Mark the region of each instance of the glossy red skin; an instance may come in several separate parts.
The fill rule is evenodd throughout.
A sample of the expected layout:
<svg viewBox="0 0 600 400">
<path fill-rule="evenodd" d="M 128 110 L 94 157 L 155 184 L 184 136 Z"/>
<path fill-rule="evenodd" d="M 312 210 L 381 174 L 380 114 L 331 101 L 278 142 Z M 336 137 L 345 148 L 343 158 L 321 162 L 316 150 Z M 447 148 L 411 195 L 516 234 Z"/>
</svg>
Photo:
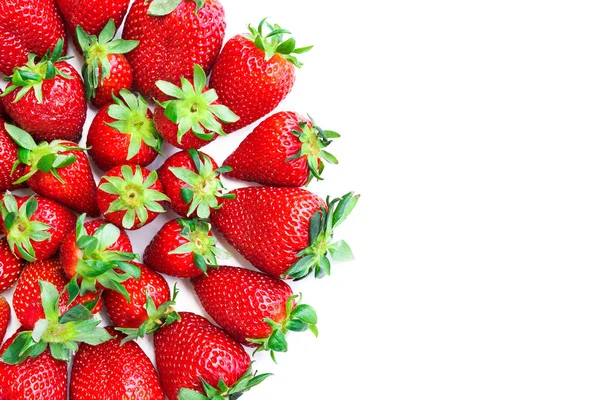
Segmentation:
<svg viewBox="0 0 600 400">
<path fill-rule="evenodd" d="M 222 266 L 218 268 L 210 268 L 206 275 L 202 275 L 193 280 L 194 289 L 202 305 L 211 318 L 238 341 L 247 346 L 256 347 L 259 346 L 246 340 L 267 338 L 272 334 L 272 329 L 263 319 L 269 318 L 281 324 L 286 318 L 286 303 L 293 293 L 289 285 L 282 281 L 261 273 L 238 267 Z"/>
<path fill-rule="evenodd" d="M 51 200 L 41 196 L 36 196 L 38 203 L 38 207 L 31 217 L 30 221 L 38 221 L 50 225 L 51 238 L 42 242 L 31 241 L 32 246 L 35 253 L 36 260 L 44 260 L 54 255 L 59 249 L 65 236 L 72 230 L 75 229 L 76 217 L 73 213 L 66 208 Z M 14 196 L 19 208 L 31 196 L 21 197 Z M 14 246 L 13 251 L 16 255 L 21 256 L 19 250 Z M 9 234 L 3 225 L 4 234 Z"/>
<path fill-rule="evenodd" d="M 24 167 L 21 163 L 16 169 L 15 172 L 11 174 L 12 168 L 17 158 L 17 152 L 18 148 L 17 146 L 10 137 L 5 129 L 4 125 L 6 121 L 2 117 L 2 111 L 0 108 L 0 191 L 13 190 L 26 186 L 24 184 L 14 185 L 13 183 L 23 175 Z"/>
<path fill-rule="evenodd" d="M 154 335 L 154 342 L 157 368 L 162 385 L 169 399 L 176 399 L 180 388 L 189 388 L 204 393 L 200 377 L 216 388 L 220 377 L 229 386 L 233 385 L 250 367 L 250 358 L 241 345 L 223 331 L 201 316 L 187 312 L 181 312 L 181 321 L 159 329 Z"/>
<path fill-rule="evenodd" d="M 0 293 L 2 293 L 9 289 L 17 280 L 21 271 L 25 265 L 24 261 L 14 255 L 10 250 L 8 243 L 4 237 L 0 241 Z"/>
<path fill-rule="evenodd" d="M 81 344 L 79 349 L 75 355 L 71 374 L 70 391 L 70 400 L 119 400 L 123 399 L 138 400 L 164 400 L 165 398 L 155 369 L 148 357 L 136 342 L 130 341 L 121 345 L 120 341 L 124 338 L 123 334 L 108 326 L 107 331 L 116 338 L 96 346 Z"/>
<path fill-rule="evenodd" d="M 0 4 L 0 55 L 0 72 L 8 75 L 12 74 L 14 68 L 26 65 L 29 52 L 42 56 L 50 49 L 55 47 L 58 40 L 66 37 L 65 27 L 53 0 L 2 0 Z M 66 51 L 67 44 L 65 41 L 64 50 Z"/>
<path fill-rule="evenodd" d="M 225 29 L 224 9 L 218 0 L 207 0 L 199 11 L 195 12 L 196 2 L 192 0 L 185 0 L 169 15 L 162 17 L 154 17 L 147 14 L 150 3 L 143 0 L 134 0 L 124 25 L 123 38 L 129 40 L 140 40 L 140 44 L 126 56 L 134 71 L 134 89 L 148 97 L 157 98 L 161 92 L 155 85 L 156 80 L 164 80 L 179 84 L 181 76 L 192 78 L 194 65 L 199 64 L 208 75 L 222 45 Z"/>
<path fill-rule="evenodd" d="M 236 150 L 224 161 L 224 165 L 234 168 L 232 172 L 226 173 L 226 177 L 258 183 L 268 186 L 280 186 L 299 187 L 304 186 L 308 183 L 309 175 L 309 170 L 306 156 L 288 161 L 286 160 L 301 151 L 302 144 L 298 138 L 291 132 L 300 130 L 299 122 L 306 122 L 311 126 L 311 122 L 293 112 L 280 112 L 272 115 L 263 121 L 244 139 Z"/>
<path fill-rule="evenodd" d="M 175 176 L 169 169 L 170 167 L 179 168 L 185 168 L 197 173 L 196 168 L 191 157 L 187 151 L 181 151 L 169 157 L 157 171 L 159 179 L 162 184 L 164 192 L 171 200 L 168 205 L 174 212 L 184 217 L 188 217 L 187 214 L 189 210 L 189 203 L 185 203 L 181 195 L 181 188 L 191 187 L 189 184 L 185 183 Z M 198 151 L 201 161 L 204 155 L 210 159 L 214 170 L 219 167 L 211 157 L 204 153 Z M 198 213 L 194 212 L 189 218 L 196 217 Z"/>
<path fill-rule="evenodd" d="M 0 102 L 0 118 L 6 118 L 7 116 L 1 101 Z M 1 88 L 0 90 L 0 95 L 4 94 L 3 93 L 3 91 Z M 1 125 L 3 126 L 4 122 L 3 121 Z"/>
<path fill-rule="evenodd" d="M 171 295 L 167 281 L 159 274 L 144 265 L 137 263 L 132 263 L 140 268 L 141 274 L 139 281 L 133 278 L 126 280 L 123 284 L 130 296 L 131 300 L 129 303 L 124 296 L 116 291 L 106 290 L 103 294 L 103 299 L 110 317 L 116 326 L 127 328 L 137 328 L 149 318 L 145 307 L 146 303 L 146 295 L 148 295 L 153 299 L 154 303 L 157 308 L 164 303 L 170 300 Z"/>
<path fill-rule="evenodd" d="M 142 141 L 139 152 L 129 160 L 127 160 L 128 149 L 130 142 L 131 136 L 123 133 L 107 125 L 108 124 L 116 121 L 108 115 L 109 104 L 101 108 L 93 120 L 88 133 L 87 140 L 87 147 L 92 147 L 87 152 L 99 168 L 105 171 L 124 164 L 135 164 L 144 167 L 148 165 L 154 161 L 159 153 L 154 149 Z M 152 113 L 149 109 L 146 114 L 149 119 L 153 118 Z"/>
<path fill-rule="evenodd" d="M 224 202 L 222 208 L 211 213 L 211 218 L 213 225 L 235 249 L 255 267 L 277 279 L 288 270 L 297 260 L 296 254 L 309 246 L 309 222 L 311 217 L 321 207 L 325 207 L 325 202 L 317 196 L 303 189 L 297 188 L 255 187 L 249 187 L 230 191 L 235 195 L 235 199 Z"/>
<path fill-rule="evenodd" d="M 42 82 L 42 92 L 43 104 L 38 103 L 33 89 L 17 102 L 13 103 L 20 89 L 18 89 L 2 98 L 3 105 L 11 118 L 19 127 L 28 132 L 37 141 L 50 141 L 60 139 L 79 143 L 87 114 L 87 104 L 82 80 L 76 69 L 66 62 L 55 63 L 56 68 L 72 77 L 70 80 L 59 75 L 52 79 Z"/>
<path fill-rule="evenodd" d="M 66 276 L 69 280 L 75 276 L 77 264 L 82 255 L 81 251 L 76 244 L 76 231 L 72 230 L 64 238 L 60 251 L 60 259 Z M 106 250 L 128 252 L 133 251 L 131 242 L 127 234 L 124 230 L 121 230 L 120 236 L 115 243 Z M 109 222 L 107 221 L 100 219 L 84 222 L 84 227 L 88 235 L 92 235 L 103 225 L 107 224 Z"/>
<path fill-rule="evenodd" d="M 240 117 L 239 121 L 224 126 L 225 132 L 230 133 L 251 124 L 269 113 L 288 95 L 292 88 L 295 80 L 295 65 L 276 54 L 269 61 L 265 61 L 265 52 L 257 48 L 252 41 L 241 35 L 237 35 L 226 43 L 215 64 L 210 80 L 210 86 L 218 92 L 220 102 Z"/>
<path fill-rule="evenodd" d="M 91 167 L 88 158 L 83 150 L 73 150 L 60 153 L 65 155 L 72 154 L 76 156 L 76 162 L 70 165 L 57 170 L 58 175 L 64 180 L 61 182 L 49 172 L 38 171 L 27 181 L 30 188 L 39 194 L 58 202 L 66 206 L 79 213 L 86 213 L 93 218 L 100 214 L 96 201 L 96 185 Z M 64 144 L 69 147 L 77 147 L 77 144 L 72 142 L 65 142 Z M 29 166 L 25 166 L 25 174 L 30 173 L 31 167 Z"/>
<path fill-rule="evenodd" d="M 45 318 L 41 298 L 41 293 L 39 285 L 40 280 L 52 283 L 60 294 L 69 281 L 63 271 L 61 263 L 58 259 L 51 259 L 49 260 L 37 261 L 26 266 L 18 280 L 13 297 L 13 307 L 17 318 L 24 328 L 28 330 L 32 329 L 37 321 Z M 67 291 L 60 297 L 59 304 L 59 312 L 62 314 L 76 305 L 95 300 L 99 295 L 99 293 L 88 293 L 75 299 L 71 306 L 68 305 L 69 297 Z M 101 300 L 93 310 L 94 313 L 99 312 L 102 307 Z"/>
<path fill-rule="evenodd" d="M 104 79 L 100 85 L 96 89 L 95 94 L 91 100 L 92 104 L 96 107 L 101 107 L 107 104 L 113 103 L 113 94 L 119 96 L 120 90 L 125 89 L 130 90 L 133 82 L 133 71 L 130 65 L 124 55 L 118 54 L 109 54 L 108 57 L 111 68 L 110 71 L 110 76 Z M 101 77 L 101 71 L 99 67 L 98 73 Z"/>
<path fill-rule="evenodd" d="M 11 317 L 11 313 L 10 306 L 6 299 L 4 297 L 0 297 L 0 343 L 2 343 L 10 322 Z"/>
<path fill-rule="evenodd" d="M 56 400 L 65 400 L 67 396 L 68 363 L 56 360 L 52 357 L 48 348 L 39 356 L 34 359 L 28 358 L 22 363 L 17 365 L 10 365 L 5 363 L 0 360 L 0 399 L 13 400 L 29 400 L 33 399 Z M 6 341 L 0 350 L 1 355 L 12 343 L 19 332 L 17 332 Z"/>
<path fill-rule="evenodd" d="M 119 197 L 119 196 L 107 193 L 99 189 L 97 192 L 97 202 L 101 212 L 106 220 L 123 229 L 122 220 L 126 212 L 125 210 L 110 213 L 106 213 L 111 203 Z M 134 225 L 130 230 L 136 230 L 151 223 L 159 214 L 148 210 L 148 219 L 142 226 L 136 214 Z M 107 183 L 106 176 L 111 176 L 122 177 L 121 170 L 121 165 L 108 171 L 102 178 L 99 184 L 99 188 L 102 184 Z M 162 183 L 158 180 L 151 186 L 147 189 L 156 190 L 164 193 Z M 151 171 L 142 167 L 142 174 L 144 181 L 151 172 Z M 128 164 L 135 173 L 136 167 L 135 165 Z"/>
</svg>

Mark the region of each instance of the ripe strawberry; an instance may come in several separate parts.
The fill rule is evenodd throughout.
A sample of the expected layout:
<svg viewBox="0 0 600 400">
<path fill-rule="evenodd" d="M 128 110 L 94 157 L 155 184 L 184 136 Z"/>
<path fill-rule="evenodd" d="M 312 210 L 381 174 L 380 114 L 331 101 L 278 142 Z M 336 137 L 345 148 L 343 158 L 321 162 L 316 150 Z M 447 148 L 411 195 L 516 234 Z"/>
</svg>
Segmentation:
<svg viewBox="0 0 600 400">
<path fill-rule="evenodd" d="M 123 165 L 114 168 L 107 172 L 101 179 L 97 196 L 98 205 L 102 213 L 107 220 L 121 228 L 134 230 L 138 229 L 153 221 L 161 213 L 165 212 L 162 203 L 170 200 L 163 192 L 163 188 L 156 171 L 149 171 L 148 169 L 133 165 Z"/>
<path fill-rule="evenodd" d="M 333 229 L 344 221 L 357 203 L 359 196 L 349 193 L 342 197 L 325 202 L 317 196 L 303 189 L 295 188 L 250 187 L 233 190 L 236 198 L 223 203 L 223 207 L 212 212 L 211 219 L 214 225 L 231 245 L 255 267 L 274 277 L 301 279 L 314 270 L 318 279 L 330 273 L 330 262 L 327 256 L 330 254 L 333 260 L 344 261 L 352 257 L 351 248 L 343 241 L 330 244 L 333 237 Z"/>
<path fill-rule="evenodd" d="M 24 266 L 24 262 L 12 253 L 6 239 L 2 238 L 0 241 L 0 293 L 2 293 L 9 289 L 17 280 L 21 271 Z"/>
<path fill-rule="evenodd" d="M 140 41 L 140 45 L 126 56 L 134 70 L 134 88 L 145 96 L 157 98 L 160 92 L 154 83 L 162 79 L 176 84 L 181 77 L 192 78 L 194 64 L 199 64 L 207 73 L 211 69 L 223 42 L 225 30 L 224 10 L 218 0 L 180 0 L 161 1 L 134 0 L 124 26 L 123 39 Z"/>
<path fill-rule="evenodd" d="M 0 344 L 3 340 L 10 322 L 11 313 L 10 309 L 10 305 L 4 297 L 0 297 Z"/>
<path fill-rule="evenodd" d="M 146 166 L 153 162 L 161 151 L 162 139 L 155 129 L 152 113 L 142 96 L 132 94 L 126 90 L 121 90 L 120 95 L 125 101 L 115 97 L 114 103 L 101 108 L 93 120 L 88 133 L 87 140 L 88 152 L 98 167 L 105 171 L 120 165 L 129 163 L 142 166 Z"/>
<path fill-rule="evenodd" d="M 2 111 L 0 107 L 0 160 L 2 160 L 0 163 L 0 191 L 12 190 L 20 188 L 24 186 L 24 184 L 15 184 L 13 183 L 23 175 L 24 165 L 14 165 L 18 160 L 18 148 L 8 133 L 5 128 L 5 121 L 2 117 Z"/>
<path fill-rule="evenodd" d="M 313 177 L 320 180 L 324 167 L 324 161 L 336 164 L 338 159 L 323 149 L 331 143 L 331 139 L 339 137 L 337 133 L 330 131 L 324 131 L 312 122 L 292 112 L 279 112 L 262 121 L 241 143 L 237 149 L 223 162 L 233 170 L 225 175 L 230 178 L 256 182 L 264 185 L 297 187 L 307 185 Z"/>
<path fill-rule="evenodd" d="M 15 255 L 28 261 L 42 260 L 50 257 L 57 252 L 66 234 L 75 228 L 76 216 L 66 208 L 50 200 L 40 196 L 15 197 L 10 192 L 6 192 L 0 204 L 0 210 L 4 224 L 3 229 L 11 250 Z"/>
<path fill-rule="evenodd" d="M 216 247 L 216 240 L 210 231 L 210 224 L 197 220 L 175 219 L 166 223 L 155 236 L 145 250 L 144 255 L 144 261 L 150 268 L 161 273 L 182 278 L 192 278 L 206 273 L 208 267 L 217 267 L 217 257 L 223 259 L 229 256 L 226 252 Z"/>
<path fill-rule="evenodd" d="M 7 113 L 18 126 L 31 134 L 36 141 L 49 141 L 60 139 L 76 142 L 80 140 L 87 113 L 87 107 L 81 78 L 73 66 L 66 62 L 67 57 L 61 57 L 63 43 L 61 39 L 52 53 L 48 52 L 39 62 L 35 63 L 36 57 L 31 54 L 26 65 L 14 71 L 10 83 L 3 94 L 2 101 Z"/>
<path fill-rule="evenodd" d="M 269 376 L 269 374 L 256 376 L 252 375 L 250 358 L 241 345 L 224 332 L 199 315 L 187 312 L 181 312 L 181 320 L 159 330 L 154 334 L 154 341 L 157 369 L 164 389 L 169 399 L 176 399 L 182 388 L 198 390 L 212 399 L 225 398 L 230 395 L 235 395 L 231 398 L 238 398 L 241 393 L 256 385 Z"/>
<path fill-rule="evenodd" d="M 216 139 L 216 134 L 225 135 L 220 122 L 229 123 L 237 121 L 239 118 L 226 107 L 218 103 L 218 97 L 215 91 L 206 87 L 206 76 L 204 70 L 197 64 L 194 68 L 194 75 L 193 84 L 182 76 L 180 87 L 166 81 L 160 81 L 156 82 L 157 87 L 163 92 L 159 99 L 154 118 L 157 130 L 165 140 L 174 146 L 183 149 L 197 149 L 206 145 Z"/>
<path fill-rule="evenodd" d="M 65 27 L 54 2 L 50 0 L 2 0 L 0 4 L 0 55 L 0 73 L 10 75 L 14 68 L 22 66 L 27 62 L 29 53 L 33 53 L 41 56 L 56 45 L 59 39 L 66 39 Z"/>
<path fill-rule="evenodd" d="M 224 130 L 228 133 L 244 127 L 256 121 L 271 112 L 290 92 L 295 80 L 295 68 L 303 66 L 294 55 L 306 52 L 313 47 L 296 48 L 296 43 L 293 38 L 285 39 L 283 35 L 291 33 L 277 25 L 272 26 L 263 19 L 257 29 L 250 27 L 250 35 L 236 35 L 226 43 L 215 64 L 210 83 L 219 95 L 219 100 L 241 118 L 237 122 L 225 126 Z M 263 36 L 263 29 L 266 25 L 269 31 Z"/>
<path fill-rule="evenodd" d="M 73 142 L 58 140 L 36 144 L 34 140 L 28 133 L 13 125 L 5 124 L 5 128 L 10 136 L 19 147 L 19 158 L 17 162 L 25 165 L 24 175 L 14 183 L 20 184 L 26 181 L 31 189 L 48 198 L 56 201 L 78 212 L 86 212 L 96 217 L 100 212 L 96 203 L 96 183 L 87 157 L 83 149 Z"/>
<path fill-rule="evenodd" d="M 226 194 L 220 178 L 220 174 L 229 171 L 228 167 L 218 167 L 214 160 L 206 154 L 191 149 L 186 152 L 182 151 L 174 154 L 166 160 L 158 170 L 158 175 L 166 194 L 170 199 L 170 206 L 173 211 L 182 216 L 192 217 L 196 216 L 202 219 L 208 218 L 212 209 L 219 208 L 220 199 L 230 199 L 232 195 Z"/>
<path fill-rule="evenodd" d="M 70 395 L 71 400 L 122 399 L 137 400 L 161 400 L 165 399 L 156 371 L 150 360 L 138 344 L 134 342 L 119 343 L 125 336 L 109 326 L 107 330 L 114 338 L 98 346 L 82 345 L 75 356 L 71 374 Z"/>
<path fill-rule="evenodd" d="M 299 332 L 310 329 L 314 334 L 319 335 L 316 327 L 317 317 L 315 310 L 310 306 L 296 303 L 299 296 L 294 295 L 289 285 L 282 281 L 260 273 L 237 267 L 220 266 L 193 280 L 194 289 L 203 307 L 215 322 L 242 344 L 271 352 L 274 360 L 274 352 L 287 352 L 288 346 L 285 336 L 289 330 Z"/>
</svg>

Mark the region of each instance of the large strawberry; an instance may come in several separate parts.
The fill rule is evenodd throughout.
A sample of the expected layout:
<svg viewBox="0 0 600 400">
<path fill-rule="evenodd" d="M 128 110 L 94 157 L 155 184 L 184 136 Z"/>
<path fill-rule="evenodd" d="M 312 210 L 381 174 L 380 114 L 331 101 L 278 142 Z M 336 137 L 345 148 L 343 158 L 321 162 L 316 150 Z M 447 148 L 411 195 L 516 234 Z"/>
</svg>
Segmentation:
<svg viewBox="0 0 600 400">
<path fill-rule="evenodd" d="M 24 186 L 24 184 L 14 184 L 23 174 L 24 166 L 22 165 L 15 165 L 18 160 L 18 147 L 11 138 L 5 128 L 5 123 L 0 109 L 0 187 L 0 191 L 13 190 Z"/>
<path fill-rule="evenodd" d="M 145 166 L 153 162 L 161 150 L 162 140 L 155 129 L 152 112 L 148 107 L 143 97 L 133 94 L 126 90 L 121 90 L 120 95 L 124 100 L 114 97 L 114 103 L 101 108 L 93 120 L 87 136 L 87 145 L 91 149 L 87 151 L 98 167 L 105 171 L 120 165 L 128 163 Z"/>
<path fill-rule="evenodd" d="M 231 170 L 227 167 L 219 167 L 211 157 L 194 149 L 176 153 L 169 157 L 158 170 L 158 175 L 166 195 L 171 199 L 169 204 L 172 210 L 182 216 L 192 217 L 196 216 L 204 219 L 209 217 L 211 210 L 220 207 L 221 199 L 232 199 L 231 195 L 226 193 L 219 175 Z"/>
<path fill-rule="evenodd" d="M 115 338 L 96 346 L 83 344 L 75 355 L 71 374 L 70 391 L 70 400 L 79 400 L 116 399 L 141 400 L 161 400 L 165 399 L 156 371 L 150 360 L 138 344 L 134 342 L 121 343 L 125 336 L 109 326 L 106 330 Z"/>
<path fill-rule="evenodd" d="M 226 107 L 218 103 L 218 96 L 214 89 L 207 89 L 206 84 L 206 76 L 204 70 L 197 64 L 194 68 L 193 84 L 182 76 L 180 87 L 166 81 L 159 81 L 155 84 L 162 91 L 154 117 L 157 130 L 166 141 L 176 147 L 184 149 L 198 149 L 216 139 L 216 134 L 225 135 L 221 123 L 231 123 L 240 119 Z"/>
<path fill-rule="evenodd" d="M 124 26 L 123 38 L 129 40 L 140 40 L 139 46 L 126 55 L 134 70 L 134 88 L 146 96 L 158 98 L 160 92 L 154 83 L 161 80 L 177 83 L 181 77 L 192 78 L 194 65 L 199 65 L 207 72 L 211 69 L 223 42 L 225 30 L 224 10 L 218 0 L 134 0 Z"/>
<path fill-rule="evenodd" d="M 42 56 L 51 48 L 55 46 L 60 39 L 64 40 L 66 36 L 64 24 L 53 0 L 2 0 L 0 4 L 0 58 L 0 72 L 7 75 L 11 74 L 14 68 L 24 65 L 28 59 L 28 54 L 32 53 Z"/>
<path fill-rule="evenodd" d="M 0 344 L 3 340 L 10 322 L 11 313 L 10 306 L 6 299 L 4 297 L 0 297 Z"/>
<path fill-rule="evenodd" d="M 192 278 L 206 273 L 208 267 L 217 267 L 217 258 L 225 259 L 229 256 L 226 252 L 216 247 L 216 240 L 210 231 L 210 224 L 197 220 L 175 219 L 166 223 L 159 231 L 145 249 L 144 256 L 144 263 L 154 270 L 172 276 L 183 278 Z"/>
<path fill-rule="evenodd" d="M 138 42 L 119 39 L 113 39 L 116 32 L 115 22 L 111 18 L 98 36 L 86 33 L 85 29 L 78 25 L 76 37 L 84 53 L 84 63 L 82 71 L 87 99 L 98 107 L 112 102 L 113 96 L 118 94 L 121 89 L 130 89 L 133 81 L 133 71 L 123 54 L 127 53 L 137 46 Z"/>
<path fill-rule="evenodd" d="M 73 142 L 58 140 L 36 144 L 33 138 L 28 133 L 13 125 L 5 124 L 5 129 L 19 147 L 19 162 L 25 165 L 24 175 L 15 182 L 18 184 L 27 181 L 29 187 L 38 193 L 48 198 L 56 201 L 78 212 L 84 212 L 96 216 L 100 213 L 96 201 L 96 185 L 89 161 L 83 149 Z"/>
<path fill-rule="evenodd" d="M 289 285 L 284 282 L 261 273 L 238 267 L 220 266 L 193 280 L 194 289 L 204 308 L 214 321 L 242 344 L 269 351 L 274 360 L 274 352 L 287 352 L 288 346 L 285 336 L 288 331 L 302 332 L 309 329 L 317 336 L 317 314 L 311 306 L 297 302 L 299 296 L 294 295 Z"/>
<path fill-rule="evenodd" d="M 222 208 L 212 212 L 211 219 L 214 225 L 231 245 L 255 267 L 274 277 L 301 279 L 313 271 L 318 278 L 330 274 L 330 262 L 328 256 L 337 261 L 344 261 L 353 257 L 350 248 L 343 240 L 332 244 L 333 230 L 344 221 L 357 203 L 359 196 L 352 193 L 326 202 L 314 194 L 299 188 L 251 187 L 233 190 L 236 198 L 223 203 Z"/>
<path fill-rule="evenodd" d="M 1 98 L 7 113 L 18 126 L 31 134 L 36 141 L 49 141 L 60 139 L 76 142 L 80 140 L 87 113 L 87 107 L 82 80 L 75 68 L 66 62 L 67 58 L 61 56 L 63 44 L 61 39 L 52 53 L 50 51 L 40 60 L 36 63 L 36 55 L 31 55 L 26 65 L 14 71 L 11 80 Z"/>
<path fill-rule="evenodd" d="M 2 293 L 9 289 L 17 280 L 22 269 L 23 269 L 24 263 L 21 259 L 16 256 L 11 252 L 10 247 L 6 239 L 2 238 L 0 241 L 0 293 Z"/>
<path fill-rule="evenodd" d="M 127 164 L 113 168 L 102 177 L 97 194 L 98 205 L 105 218 L 112 223 L 122 228 L 134 230 L 138 229 L 153 221 L 161 213 L 165 212 L 162 203 L 170 200 L 163 192 L 163 188 L 156 171 L 152 171 L 139 166 Z"/>
<path fill-rule="evenodd" d="M 331 139 L 339 137 L 336 132 L 323 130 L 314 124 L 312 120 L 306 119 L 293 112 L 279 112 L 262 121 L 241 143 L 237 149 L 224 161 L 224 165 L 231 167 L 232 171 L 226 173 L 226 177 L 255 182 L 269 186 L 286 186 L 297 187 L 307 185 L 313 177 L 320 180 L 326 161 L 337 165 L 337 159 L 323 149 L 331 143 Z"/>
<path fill-rule="evenodd" d="M 187 312 L 181 312 L 181 320 L 159 330 L 154 334 L 154 343 L 158 373 L 164 389 L 169 399 L 177 399 L 181 390 L 185 388 L 199 391 L 206 394 L 209 399 L 227 398 L 231 395 L 236 399 L 243 392 L 263 381 L 269 374 L 254 376 L 251 372 L 251 365 L 250 358 L 241 345 L 223 331 L 201 316 Z"/>
<path fill-rule="evenodd" d="M 68 233 L 75 228 L 76 218 L 68 209 L 49 199 L 39 196 L 14 197 L 10 192 L 6 192 L 0 203 L 0 210 L 2 217 L 3 227 L 10 249 L 15 255 L 28 261 L 41 260 L 49 258 L 57 252 L 63 240 Z"/>
<path fill-rule="evenodd" d="M 232 132 L 248 125 L 268 114 L 288 95 L 292 88 L 295 80 L 295 68 L 302 65 L 295 56 L 310 50 L 313 46 L 297 48 L 294 38 L 285 39 L 284 35 L 290 33 L 277 25 L 273 26 L 262 20 L 257 29 L 250 27 L 250 35 L 236 35 L 226 43 L 215 64 L 210 81 L 210 86 L 218 92 L 221 103 L 225 105 L 240 118 L 237 122 L 224 126 L 225 132 Z M 264 28 L 268 28 L 268 32 L 263 32 Z"/>
</svg>

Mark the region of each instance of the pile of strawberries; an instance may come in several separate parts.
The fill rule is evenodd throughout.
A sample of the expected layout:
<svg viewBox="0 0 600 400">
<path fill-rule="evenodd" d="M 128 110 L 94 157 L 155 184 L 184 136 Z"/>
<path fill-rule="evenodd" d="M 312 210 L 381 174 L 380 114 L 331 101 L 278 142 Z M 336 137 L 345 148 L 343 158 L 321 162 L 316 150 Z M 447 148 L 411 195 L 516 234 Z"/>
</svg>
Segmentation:
<svg viewBox="0 0 600 400">
<path fill-rule="evenodd" d="M 9 82 L 0 97 L 0 209 L 4 238 L 0 239 L 0 294 L 16 284 L 11 306 L 21 326 L 0 348 L 0 399 L 66 399 L 69 385 L 70 399 L 235 399 L 270 375 L 253 373 L 251 358 L 243 346 L 272 353 L 287 351 L 286 333 L 311 330 L 317 336 L 317 315 L 284 280 L 330 275 L 330 260 L 345 261 L 353 256 L 345 241 L 333 242 L 333 230 L 347 218 L 359 199 L 352 193 L 326 201 L 302 188 L 313 179 L 321 180 L 325 163 L 338 163 L 325 149 L 339 134 L 319 128 L 313 121 L 293 112 L 279 112 L 265 118 L 220 166 L 200 149 L 217 138 L 240 129 L 270 114 L 293 88 L 298 57 L 311 47 L 298 47 L 288 31 L 265 21 L 223 44 L 225 28 L 224 10 L 218 0 L 134 0 L 125 20 L 130 0 L 0 0 L 0 69 Z M 177 286 L 171 290 L 162 274 L 191 280 L 200 303 L 219 328 L 198 314 L 176 311 Z M 143 256 L 134 253 L 127 231 L 142 229 L 168 208 L 180 216 L 166 223 L 148 243 Z M 213 228 L 259 271 L 219 265 L 227 253 L 216 246 Z M 68 32 L 85 62 L 80 75 L 66 56 Z M 153 333 L 157 369 L 134 340 Z M 0 343 L 4 337 L 11 314 L 8 302 L 0 296 Z M 166 159 L 156 171 L 146 168 L 163 154 L 163 141 L 181 150 Z M 221 176 L 263 185 L 227 191 Z M 80 143 L 89 104 L 98 109 L 84 143 Z M 104 306 L 114 326 L 101 328 L 98 313 Z M 88 157 L 104 174 L 97 184 Z M 27 187 L 35 194 L 17 196 L 13 191 Z M 125 18 L 123 38 L 115 38 L 116 31 Z M 73 361 L 69 384 L 68 363 Z"/>
</svg>

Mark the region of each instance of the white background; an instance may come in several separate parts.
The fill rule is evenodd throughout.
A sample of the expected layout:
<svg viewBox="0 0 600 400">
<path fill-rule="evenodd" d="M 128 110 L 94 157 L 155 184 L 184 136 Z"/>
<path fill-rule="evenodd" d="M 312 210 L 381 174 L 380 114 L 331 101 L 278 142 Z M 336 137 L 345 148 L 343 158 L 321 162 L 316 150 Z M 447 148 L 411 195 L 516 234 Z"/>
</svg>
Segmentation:
<svg viewBox="0 0 600 400">
<path fill-rule="evenodd" d="M 305 0 L 301 2 L 222 0 L 227 12 L 228 38 L 266 15 L 294 32 L 299 44 L 316 44 L 315 49 L 301 58 L 305 63 L 293 92 L 279 109 L 310 113 L 322 127 L 339 131 L 344 136 L 330 147 L 341 163 L 326 170 L 326 181 L 309 187 L 318 194 L 340 195 L 351 189 L 363 194 L 357 209 L 337 233 L 352 245 L 357 261 L 333 266 L 333 276 L 319 281 L 309 279 L 293 285 L 319 313 L 321 335 L 317 341 L 308 334 L 290 335 L 290 350 L 276 366 L 260 355 L 255 367 L 277 374 L 243 397 L 250 399 L 357 399 L 366 397 L 404 399 L 596 399 L 600 397 L 599 242 L 600 236 L 599 139 L 600 75 L 598 3 L 591 1 L 377 1 Z M 204 149 L 221 163 L 250 130 L 245 130 L 220 139 Z M 186 283 L 179 302 L 179 309 L 202 312 Z M 139 234 L 132 234 L 138 253 L 159 227 L 163 218 Z M 231 264 L 248 265 L 236 256 Z M 228 180 L 228 187 L 240 186 Z"/>
</svg>

